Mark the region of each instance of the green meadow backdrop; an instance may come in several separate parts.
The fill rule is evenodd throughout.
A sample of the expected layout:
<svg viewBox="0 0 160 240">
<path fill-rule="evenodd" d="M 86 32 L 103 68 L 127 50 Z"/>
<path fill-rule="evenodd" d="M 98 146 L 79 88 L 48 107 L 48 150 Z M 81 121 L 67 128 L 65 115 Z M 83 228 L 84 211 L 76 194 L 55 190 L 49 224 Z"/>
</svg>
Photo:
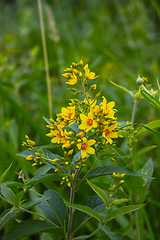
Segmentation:
<svg viewBox="0 0 160 240">
<path fill-rule="evenodd" d="M 148 78 L 147 84 L 154 90 L 158 90 L 157 81 L 160 76 L 160 6 L 158 0 L 128 0 L 42 0 L 43 20 L 45 32 L 50 74 L 53 118 L 60 112 L 61 107 L 67 106 L 72 95 L 67 89 L 66 81 L 62 75 L 65 68 L 70 66 L 71 62 L 77 62 L 82 59 L 84 63 L 88 63 L 91 70 L 100 76 L 92 82 L 97 84 L 97 93 L 102 88 L 102 96 L 106 97 L 108 101 L 115 100 L 118 111 L 116 115 L 119 122 L 128 123 L 131 119 L 133 100 L 129 94 L 111 84 L 110 80 L 117 84 L 121 85 L 134 92 L 138 90 L 136 82 L 138 75 Z M 11 169 L 6 177 L 7 181 L 17 181 L 18 177 L 17 173 L 23 168 L 25 176 L 29 178 L 33 176 L 37 168 L 31 166 L 30 162 L 16 155 L 25 149 L 21 146 L 26 134 L 40 146 L 51 141 L 45 136 L 48 131 L 43 117 L 49 118 L 49 113 L 45 66 L 37 0 L 31 0 L 0 0 L 0 7 L 0 176 L 11 163 L 13 163 Z M 158 147 L 139 159 L 139 169 L 143 166 L 148 159 L 152 158 L 154 165 L 153 179 L 145 205 L 147 215 L 145 223 L 140 222 L 146 231 L 141 232 L 142 239 L 160 240 L 160 224 L 159 220 L 160 208 L 160 137 L 150 132 L 146 132 L 138 138 L 134 151 L 146 146 L 155 145 Z M 138 104 L 135 120 L 138 126 L 160 118 L 160 113 L 153 108 L 146 100 L 142 99 Z M 59 187 L 59 183 L 47 183 L 38 187 L 41 193 L 47 188 L 58 190 L 63 197 L 67 198 L 68 191 L 65 186 Z M 126 217 L 122 216 L 110 224 L 110 228 L 123 230 L 126 226 Z M 123 150 L 127 150 L 125 140 L 121 139 L 116 142 Z M 6 203 L 0 200 L 0 213 L 9 207 Z M 84 199 L 88 193 L 82 189 L 77 197 Z M 15 225 L 12 221 L 1 234 L 4 234 Z M 94 227 L 89 223 L 87 227 L 91 232 Z M 20 219 L 27 219 L 30 215 L 24 214 Z M 29 239 L 40 239 L 36 236 Z M 32 199 L 34 195 L 26 195 Z M 103 235 L 99 235 L 99 239 L 103 239 Z"/>
</svg>

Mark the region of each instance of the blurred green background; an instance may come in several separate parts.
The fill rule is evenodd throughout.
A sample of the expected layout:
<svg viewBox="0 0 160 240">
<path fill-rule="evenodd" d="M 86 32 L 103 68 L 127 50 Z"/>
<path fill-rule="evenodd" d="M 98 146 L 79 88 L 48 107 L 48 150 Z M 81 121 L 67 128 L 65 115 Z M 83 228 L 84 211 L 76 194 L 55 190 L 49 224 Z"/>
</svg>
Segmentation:
<svg viewBox="0 0 160 240">
<path fill-rule="evenodd" d="M 119 121 L 130 121 L 133 105 L 133 99 L 126 93 L 112 85 L 109 80 L 121 85 L 132 91 L 138 90 L 136 83 L 138 75 L 147 77 L 150 88 L 157 89 L 156 81 L 160 74 L 160 4 L 158 0 L 147 1 L 143 0 L 111 0 L 86 0 L 42 0 L 42 4 L 50 72 L 53 110 L 53 119 L 63 106 L 67 106 L 72 95 L 67 90 L 66 81 L 62 76 L 63 70 L 73 62 L 82 60 L 89 65 L 90 69 L 100 77 L 92 82 L 98 84 L 97 93 L 101 88 L 108 101 L 115 100 L 118 111 L 116 116 Z M 39 17 L 37 1 L 29 0 L 0 0 L 0 7 L 0 120 L 0 176 L 13 161 L 12 170 L 5 180 L 17 180 L 17 173 L 22 169 L 26 169 L 25 174 L 30 178 L 37 169 L 31 168 L 31 164 L 15 154 L 25 150 L 21 145 L 26 134 L 39 145 L 45 144 L 50 141 L 44 136 L 47 131 L 43 117 L 49 118 L 46 78 Z M 146 210 L 156 239 L 160 239 L 160 225 L 159 221 L 160 211 L 160 194 L 159 190 L 160 184 L 160 163 L 159 138 L 150 133 L 145 133 L 140 138 L 134 149 L 156 144 L 157 148 L 139 160 L 141 167 L 151 156 L 154 162 L 154 178 L 146 203 Z M 135 120 L 138 123 L 146 124 L 150 121 L 159 119 L 159 113 L 150 106 L 145 100 L 141 100 L 138 105 Z M 7 204 L 0 201 L 0 212 L 7 208 Z M 117 222 L 116 227 L 124 227 L 121 223 Z M 6 226 L 5 233 L 13 225 Z M 119 145 L 125 148 L 122 139 Z"/>
</svg>

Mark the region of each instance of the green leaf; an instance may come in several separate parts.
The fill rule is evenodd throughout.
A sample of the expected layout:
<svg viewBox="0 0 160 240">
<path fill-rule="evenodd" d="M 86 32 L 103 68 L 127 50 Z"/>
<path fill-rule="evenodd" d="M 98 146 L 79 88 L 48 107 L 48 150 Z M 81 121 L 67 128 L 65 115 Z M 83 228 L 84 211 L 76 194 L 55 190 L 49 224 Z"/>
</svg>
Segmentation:
<svg viewBox="0 0 160 240">
<path fill-rule="evenodd" d="M 55 144 L 53 143 L 51 144 L 49 144 L 35 147 L 34 146 L 34 150 L 39 151 L 37 150 L 50 149 L 55 149 L 59 147 L 61 147 L 61 145 L 60 144 L 56 144 L 55 142 Z"/>
<path fill-rule="evenodd" d="M 5 214 L 1 217 L 0 226 L 0 230 L 1 230 L 10 222 L 14 219 L 21 213 L 22 213 L 22 210 L 14 208 L 11 209 Z"/>
<path fill-rule="evenodd" d="M 130 199 L 122 198 L 121 199 L 117 199 L 112 201 L 110 205 L 110 207 L 114 205 L 116 205 L 124 203 L 128 201 L 130 201 Z"/>
<path fill-rule="evenodd" d="M 49 126 L 50 124 L 51 126 L 51 122 L 50 119 L 43 117 L 43 118 Z"/>
<path fill-rule="evenodd" d="M 97 194 L 99 195 L 99 198 L 100 196 L 107 206 L 109 203 L 109 201 L 107 196 L 104 191 L 100 188 L 98 187 L 94 184 L 88 180 L 87 181 L 87 182 L 90 186 L 96 193 Z"/>
<path fill-rule="evenodd" d="M 12 181 L 9 181 L 5 182 L 5 186 L 6 185 L 9 187 L 15 187 L 22 188 L 26 185 L 24 183 Z"/>
<path fill-rule="evenodd" d="M 137 133 L 136 135 L 138 135 L 142 133 L 147 131 L 147 130 L 151 131 L 151 129 L 154 130 L 152 129 L 159 128 L 160 126 L 160 120 L 154 120 L 156 121 L 151 121 L 151 122 L 145 125 L 141 125 L 140 127 L 136 129 Z"/>
<path fill-rule="evenodd" d="M 10 165 L 5 171 L 0 178 L 0 185 L 1 185 L 4 179 L 12 165 L 12 162 Z"/>
<path fill-rule="evenodd" d="M 26 150 L 22 152 L 17 154 L 17 156 L 21 156 L 25 158 L 26 158 L 30 155 L 33 154 L 31 155 L 36 156 L 34 152 L 35 151 L 30 150 Z"/>
<path fill-rule="evenodd" d="M 106 191 L 108 191 L 108 190 L 110 186 L 110 184 L 108 184 L 100 182 L 94 182 L 95 185 L 101 188 Z M 116 195 L 117 195 L 122 198 L 126 198 L 129 199 L 129 195 L 126 194 L 122 189 L 123 188 L 118 188 L 120 189 L 117 189 Z"/>
<path fill-rule="evenodd" d="M 11 210 L 1 217 L 0 226 L 0 231 L 3 228 L 10 222 L 14 219 L 18 217 L 18 216 L 24 212 L 24 211 L 21 210 L 14 207 Z M 23 204 L 20 206 L 23 207 L 24 209 L 28 209 L 41 203 L 47 200 L 43 198 L 39 198 L 31 202 Z"/>
<path fill-rule="evenodd" d="M 61 235 L 63 238 L 64 236 L 64 230 L 63 228 L 59 228 L 53 227 L 53 225 L 52 224 L 45 221 L 37 220 L 33 220 L 29 219 L 31 220 L 27 220 L 18 224 L 12 229 L 8 232 L 7 233 L 6 235 L 2 237 L 2 240 L 16 240 L 21 239 L 25 237 L 46 232 L 49 232 Z"/>
<path fill-rule="evenodd" d="M 1 193 L 6 199 L 8 201 L 13 204 L 14 204 L 15 199 L 15 195 L 13 191 L 3 183 L 1 189 Z"/>
<path fill-rule="evenodd" d="M 149 179 L 148 177 L 145 181 L 144 186 L 143 184 L 143 188 L 139 195 L 139 200 L 140 198 L 139 203 L 141 204 L 143 203 L 146 197 L 149 192 L 148 190 L 151 183 L 151 178 Z M 153 168 L 154 168 L 152 159 L 149 159 L 149 160 L 144 166 L 142 170 L 143 172 L 147 174 L 147 175 L 151 177 L 153 173 Z"/>
<path fill-rule="evenodd" d="M 153 107 L 159 111 L 160 111 L 160 104 L 159 100 L 146 91 L 142 89 L 141 92 L 142 96 L 151 104 L 152 104 Z"/>
<path fill-rule="evenodd" d="M 138 195 L 140 194 L 143 188 L 143 185 L 145 181 L 143 178 L 137 178 L 134 176 L 126 176 L 125 178 L 125 182 L 129 188 L 131 190 Z"/>
<path fill-rule="evenodd" d="M 127 236 L 124 236 L 124 234 L 116 234 L 110 231 L 111 230 L 107 227 L 105 225 L 102 229 L 111 240 L 133 240 L 133 239 Z"/>
<path fill-rule="evenodd" d="M 134 94 L 130 91 L 124 87 L 119 85 L 115 83 L 110 80 L 111 83 L 115 86 L 121 89 L 129 94 L 133 97 L 134 97 Z"/>
<path fill-rule="evenodd" d="M 83 205 L 77 204 L 67 204 L 67 206 L 74 208 L 87 214 L 98 220 L 100 223 L 102 220 L 99 214 L 91 208 Z"/>
<path fill-rule="evenodd" d="M 113 150 L 115 154 L 114 156 L 113 154 L 113 157 L 117 156 L 123 159 L 123 160 L 125 164 L 128 163 L 128 157 L 124 151 L 123 151 L 119 148 L 115 147 L 111 147 Z"/>
<path fill-rule="evenodd" d="M 38 176 L 46 173 L 52 168 L 50 166 L 46 165 L 41 167 L 36 171 L 35 176 Z"/>
<path fill-rule="evenodd" d="M 144 125 L 142 125 L 142 126 L 151 132 L 159 136 L 160 138 L 160 133 Z"/>
<path fill-rule="evenodd" d="M 60 195 L 55 191 L 53 190 L 46 190 L 43 195 L 48 199 L 47 201 L 40 204 L 38 206 L 45 214 L 48 218 L 58 226 L 64 226 L 64 222 L 67 222 L 68 215 L 68 211 L 67 207 L 64 202 Z"/>
<path fill-rule="evenodd" d="M 32 185 L 43 182 L 48 181 L 61 181 L 63 174 L 54 173 L 52 174 L 47 173 L 49 174 L 44 174 L 36 176 L 35 176 L 29 180 L 26 184 L 27 185 Z"/>
<path fill-rule="evenodd" d="M 106 219 L 105 224 L 111 220 L 117 217 L 128 213 L 136 210 L 142 207 L 144 205 L 131 205 L 129 206 L 124 206 L 112 211 L 112 212 L 109 213 Z"/>
<path fill-rule="evenodd" d="M 81 205 L 83 205 L 87 206 L 91 208 L 95 211 L 97 212 L 98 211 L 104 206 L 104 202 L 98 195 L 94 195 L 94 196 L 89 197 L 83 201 L 82 200 Z M 75 210 L 73 214 L 73 219 L 72 228 L 73 230 L 77 229 L 78 230 L 81 226 L 86 221 L 88 214 L 87 214 L 83 212 L 78 211 L 80 210 Z"/>
<path fill-rule="evenodd" d="M 153 145 L 155 146 L 151 146 L 145 147 L 136 152 L 132 157 L 132 161 L 133 161 L 139 157 L 140 156 L 153 149 L 158 146 Z"/>
<path fill-rule="evenodd" d="M 14 202 L 15 206 L 18 206 L 16 207 L 20 206 L 21 200 L 23 196 L 26 192 L 26 188 L 25 190 L 23 190 L 17 194 L 16 194 Z"/>
<path fill-rule="evenodd" d="M 148 176 L 143 174 L 139 171 L 140 172 L 135 172 L 127 168 L 118 166 L 100 166 L 102 167 L 98 167 L 94 169 L 92 169 L 86 177 L 87 179 L 91 179 L 97 177 L 105 175 L 111 175 L 114 171 L 117 175 L 117 173 L 121 174 L 125 173 L 125 175 L 129 175 L 139 177 L 148 177 Z"/>
</svg>

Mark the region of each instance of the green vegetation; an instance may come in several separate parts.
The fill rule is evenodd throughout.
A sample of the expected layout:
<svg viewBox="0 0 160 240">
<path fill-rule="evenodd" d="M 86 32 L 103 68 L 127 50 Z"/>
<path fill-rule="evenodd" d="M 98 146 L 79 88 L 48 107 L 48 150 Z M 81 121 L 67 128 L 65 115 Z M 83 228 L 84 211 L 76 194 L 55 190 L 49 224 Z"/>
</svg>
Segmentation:
<svg viewBox="0 0 160 240">
<path fill-rule="evenodd" d="M 157 81 L 160 75 L 159 63 L 160 59 L 159 53 L 160 45 L 159 38 L 160 8 L 157 1 L 133 0 L 128 1 L 70 0 L 43 0 L 42 7 L 51 84 L 52 108 L 52 118 L 55 119 L 61 108 L 68 105 L 69 100 L 74 96 L 67 90 L 66 81 L 62 75 L 66 67 L 70 66 L 72 62 L 77 62 L 82 59 L 99 77 L 91 82 L 97 85 L 96 94 L 101 90 L 108 102 L 114 101 L 118 110 L 116 117 L 121 125 L 126 125 L 130 123 L 134 104 L 132 96 L 110 82 L 123 86 L 133 94 L 139 89 L 136 80 L 139 76 L 147 78 L 146 88 L 157 90 Z M 46 144 L 50 146 L 50 139 L 46 137 L 47 130 L 44 118 L 48 119 L 51 115 L 49 108 L 47 84 L 39 15 L 37 1 L 19 0 L 15 1 L 0 1 L 0 21 L 1 25 L 0 42 L 0 163 L 0 184 L 3 179 L 3 173 L 7 170 L 4 181 L 19 182 L 12 185 L 3 186 L 3 191 L 7 191 L 11 187 L 17 195 L 22 183 L 17 174 L 23 169 L 26 180 L 35 176 L 38 166 L 31 167 L 31 163 L 16 154 L 25 150 L 21 143 L 25 141 L 26 134 L 40 146 Z M 159 109 L 158 92 L 155 98 L 142 89 L 141 93 L 143 97 L 139 100 L 135 116 L 135 125 L 137 142 L 134 146 L 132 160 L 136 160 L 136 171 L 144 168 L 153 178 L 151 183 L 147 180 L 150 185 L 149 192 L 145 201 L 145 207 L 138 210 L 138 220 L 141 240 L 152 240 L 160 238 L 159 219 L 160 212 L 159 193 L 160 172 L 159 129 Z M 134 226 L 134 215 L 130 213 L 119 217 L 108 223 L 107 227 L 103 228 L 93 240 L 121 239 L 123 233 L 134 234 L 129 228 Z M 83 202 L 89 195 L 95 195 L 97 190 L 99 197 L 102 193 L 99 188 L 104 190 L 109 184 L 111 178 L 107 175 L 97 178 L 96 185 L 89 181 L 89 185 L 85 184 L 75 196 L 75 203 Z M 35 186 L 35 190 L 42 194 L 47 188 L 58 192 L 66 202 L 69 194 L 68 188 L 63 184 L 60 189 L 59 182 L 35 180 L 41 183 Z M 17 211 L 16 219 L 7 224 L 0 234 L 0 238 L 4 235 L 19 222 L 31 218 L 27 212 L 19 216 Z M 135 193 L 140 194 L 136 178 L 127 175 L 125 189 L 130 188 Z M 120 156 L 128 151 L 125 138 L 116 140 L 117 148 L 111 149 L 116 152 L 121 148 Z M 88 234 L 95 231 L 95 222 L 91 221 L 86 224 L 83 234 Z M 11 205 L 0 199 L 0 212 L 7 210 Z M 33 200 L 38 196 L 33 192 L 29 191 L 24 198 Z M 105 164 L 112 164 L 110 160 L 106 160 L 95 167 L 101 167 Z M 41 211 L 37 206 L 33 206 L 34 211 L 41 215 Z M 62 150 L 57 147 L 56 154 L 61 154 Z M 41 236 L 36 235 L 34 239 L 45 239 Z M 51 226 L 43 224 L 42 230 Z M 40 223 L 37 218 L 37 230 Z M 98 217 L 93 211 L 89 213 Z M 118 234 L 115 237 L 111 231 Z M 153 175 L 149 170 L 154 169 Z M 103 202 L 99 202 L 99 209 Z M 127 200 L 127 195 L 122 197 Z M 80 206 L 74 206 L 77 210 Z M 52 179 L 49 175 L 48 180 Z"/>
</svg>

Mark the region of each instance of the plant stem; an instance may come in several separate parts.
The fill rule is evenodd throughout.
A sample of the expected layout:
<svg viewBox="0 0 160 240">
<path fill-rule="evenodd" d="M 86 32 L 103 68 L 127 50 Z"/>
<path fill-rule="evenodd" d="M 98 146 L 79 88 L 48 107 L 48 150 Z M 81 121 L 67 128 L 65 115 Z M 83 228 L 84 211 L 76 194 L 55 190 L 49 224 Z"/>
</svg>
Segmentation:
<svg viewBox="0 0 160 240">
<path fill-rule="evenodd" d="M 92 165 L 88 171 L 79 182 L 76 186 L 75 189 L 76 191 L 78 188 L 86 177 L 93 168 L 96 163 L 97 163 L 98 159 L 97 157 L 96 160 Z"/>
<path fill-rule="evenodd" d="M 134 104 L 132 113 L 131 124 L 132 124 L 131 127 L 132 128 L 134 124 L 135 115 L 138 101 L 135 97 L 134 102 Z"/>
<path fill-rule="evenodd" d="M 77 169 L 75 173 L 75 174 L 72 186 L 71 185 L 70 198 L 70 204 L 73 204 L 74 203 L 75 187 L 76 183 L 76 179 L 80 170 L 81 169 Z M 73 208 L 71 207 L 69 207 L 69 216 L 68 227 L 67 236 L 67 240 L 71 240 L 71 230 L 72 224 L 73 212 Z"/>
<path fill-rule="evenodd" d="M 45 35 L 43 20 L 43 17 L 41 4 L 41 0 L 37 0 L 38 2 L 38 6 L 40 22 L 41 31 L 42 41 L 44 57 L 45 64 L 46 76 L 47 89 L 48 95 L 49 112 L 49 115 L 51 119 L 52 117 L 52 99 L 51 88 L 51 84 L 49 70 L 48 58 L 47 51 Z"/>
<path fill-rule="evenodd" d="M 138 223 L 138 217 L 137 210 L 134 211 L 135 221 L 136 237 L 137 240 L 140 240 L 139 228 Z M 132 113 L 131 124 L 131 129 L 133 128 L 135 117 L 136 110 L 138 101 L 135 97 L 134 102 L 134 104 Z M 130 143 L 132 147 L 130 149 L 130 157 L 134 156 L 133 155 L 133 149 L 132 140 L 132 136 L 131 134 Z M 136 194 L 134 193 L 133 192 L 134 204 L 136 204 Z M 135 166 L 134 167 L 135 169 Z"/>
<path fill-rule="evenodd" d="M 80 239 L 84 239 L 85 237 L 85 239 L 89 238 L 93 236 L 100 230 L 102 230 L 100 229 L 104 226 L 102 224 L 101 226 L 94 231 L 94 232 L 87 236 L 83 237 L 77 237 L 72 239 L 74 240 L 78 239 L 76 240 Z"/>
<path fill-rule="evenodd" d="M 29 210 L 25 209 L 21 207 L 19 207 L 19 209 L 25 212 L 29 213 L 33 215 L 35 215 L 41 218 L 42 218 L 53 225 L 55 226 L 53 227 L 58 227 L 56 224 L 47 218 L 35 212 L 33 212 Z"/>
</svg>

